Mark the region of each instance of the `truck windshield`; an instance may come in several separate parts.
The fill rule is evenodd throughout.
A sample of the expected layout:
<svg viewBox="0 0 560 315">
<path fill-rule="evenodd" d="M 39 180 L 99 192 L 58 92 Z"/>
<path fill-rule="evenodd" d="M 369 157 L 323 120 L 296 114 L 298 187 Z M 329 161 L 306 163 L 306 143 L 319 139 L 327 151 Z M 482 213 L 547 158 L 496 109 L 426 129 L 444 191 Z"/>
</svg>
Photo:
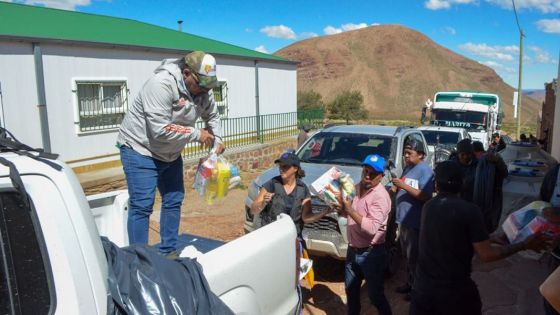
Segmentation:
<svg viewBox="0 0 560 315">
<path fill-rule="evenodd" d="M 455 132 L 438 131 L 432 130 L 421 130 L 428 144 L 431 145 L 443 144 L 448 145 L 456 145 L 459 140 L 459 133 Z"/>
<path fill-rule="evenodd" d="M 360 166 L 365 157 L 370 154 L 378 154 L 386 159 L 390 159 L 391 151 L 392 137 L 375 135 L 331 132 L 321 132 L 314 135 L 297 153 L 302 162 L 326 164 L 351 165 Z"/>
<path fill-rule="evenodd" d="M 487 115 L 486 113 L 476 112 L 448 111 L 440 110 L 432 110 L 432 120 L 431 124 L 438 126 L 455 127 L 459 127 L 469 129 L 486 130 L 486 119 Z"/>
</svg>

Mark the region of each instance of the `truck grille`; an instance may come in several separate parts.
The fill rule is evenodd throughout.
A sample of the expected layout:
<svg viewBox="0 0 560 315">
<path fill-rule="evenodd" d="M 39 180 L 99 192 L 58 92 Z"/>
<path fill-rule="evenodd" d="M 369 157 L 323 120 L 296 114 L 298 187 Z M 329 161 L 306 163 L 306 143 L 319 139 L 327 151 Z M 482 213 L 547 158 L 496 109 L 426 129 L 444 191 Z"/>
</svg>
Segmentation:
<svg viewBox="0 0 560 315">
<path fill-rule="evenodd" d="M 333 231 L 339 233 L 340 233 L 340 231 L 338 225 L 338 220 L 334 218 L 329 216 L 325 216 L 318 221 L 304 225 L 304 228 L 309 229 L 316 230 L 320 230 Z"/>
</svg>

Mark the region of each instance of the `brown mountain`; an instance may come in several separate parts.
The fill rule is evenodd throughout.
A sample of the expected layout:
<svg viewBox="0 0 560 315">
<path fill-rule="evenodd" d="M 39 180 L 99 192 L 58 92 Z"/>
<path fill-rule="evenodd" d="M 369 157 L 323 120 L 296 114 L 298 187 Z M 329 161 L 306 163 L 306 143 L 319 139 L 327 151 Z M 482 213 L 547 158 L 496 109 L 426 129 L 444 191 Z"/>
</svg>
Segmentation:
<svg viewBox="0 0 560 315">
<path fill-rule="evenodd" d="M 313 90 L 320 93 L 325 101 L 330 101 L 340 92 L 346 90 L 360 90 L 364 98 L 364 103 L 373 118 L 418 120 L 422 105 L 438 91 L 457 90 L 476 90 L 500 94 L 505 110 L 506 121 L 513 121 L 513 113 L 512 98 L 514 90 L 501 79 L 493 69 L 451 51 L 439 45 L 426 36 L 416 31 L 400 25 L 384 25 L 365 28 L 333 35 L 313 38 L 297 42 L 278 51 L 275 55 L 299 62 L 298 71 L 298 91 Z M 539 102 L 524 96 L 522 106 L 523 110 L 522 121 L 535 122 Z"/>
<path fill-rule="evenodd" d="M 534 99 L 540 103 L 545 102 L 546 92 L 544 89 L 532 89 L 530 90 L 524 90 L 524 94 L 533 99 Z"/>
</svg>

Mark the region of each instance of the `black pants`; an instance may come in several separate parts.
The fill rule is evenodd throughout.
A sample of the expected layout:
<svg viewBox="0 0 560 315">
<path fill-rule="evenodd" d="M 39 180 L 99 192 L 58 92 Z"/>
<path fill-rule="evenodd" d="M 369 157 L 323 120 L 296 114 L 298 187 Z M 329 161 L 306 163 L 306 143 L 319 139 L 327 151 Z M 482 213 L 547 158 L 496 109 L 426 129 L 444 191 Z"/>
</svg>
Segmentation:
<svg viewBox="0 0 560 315">
<path fill-rule="evenodd" d="M 449 314 L 460 315 L 476 315 L 481 314 L 482 305 L 479 293 L 476 284 L 470 281 L 459 287 L 447 288 L 442 287 L 434 290 L 417 290 L 413 289 L 412 294 L 412 298 L 409 315 L 445 315 Z"/>
<path fill-rule="evenodd" d="M 401 225 L 400 228 L 399 237 L 401 248 L 406 259 L 407 284 L 413 287 L 413 282 L 415 278 L 415 274 L 417 263 L 418 256 L 419 252 L 419 229 L 409 228 Z"/>
</svg>

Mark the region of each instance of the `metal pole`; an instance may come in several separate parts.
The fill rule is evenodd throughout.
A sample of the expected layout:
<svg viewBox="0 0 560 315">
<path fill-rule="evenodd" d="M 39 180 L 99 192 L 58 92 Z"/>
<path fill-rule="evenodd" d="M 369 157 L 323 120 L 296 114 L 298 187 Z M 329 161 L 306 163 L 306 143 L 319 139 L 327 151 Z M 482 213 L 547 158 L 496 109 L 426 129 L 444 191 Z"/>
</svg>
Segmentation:
<svg viewBox="0 0 560 315">
<path fill-rule="evenodd" d="M 37 107 L 39 111 L 41 131 L 44 152 L 51 152 L 50 136 L 49 129 L 47 108 L 45 91 L 44 76 L 42 56 L 41 48 L 39 43 L 33 43 L 34 60 L 35 64 L 36 80 L 38 103 Z"/>
<path fill-rule="evenodd" d="M 522 89 L 522 78 L 523 56 L 523 41 L 524 35 L 523 30 L 520 29 L 520 45 L 519 66 L 519 70 L 518 91 L 517 120 L 517 138 L 519 141 L 520 137 L 521 118 L 522 98 L 523 94 Z"/>
<path fill-rule="evenodd" d="M 260 113 L 259 92 L 259 80 L 258 61 L 256 60 L 254 61 L 255 69 L 255 95 L 256 113 L 256 117 L 257 137 L 257 141 L 262 142 L 262 135 L 261 124 Z"/>
</svg>

